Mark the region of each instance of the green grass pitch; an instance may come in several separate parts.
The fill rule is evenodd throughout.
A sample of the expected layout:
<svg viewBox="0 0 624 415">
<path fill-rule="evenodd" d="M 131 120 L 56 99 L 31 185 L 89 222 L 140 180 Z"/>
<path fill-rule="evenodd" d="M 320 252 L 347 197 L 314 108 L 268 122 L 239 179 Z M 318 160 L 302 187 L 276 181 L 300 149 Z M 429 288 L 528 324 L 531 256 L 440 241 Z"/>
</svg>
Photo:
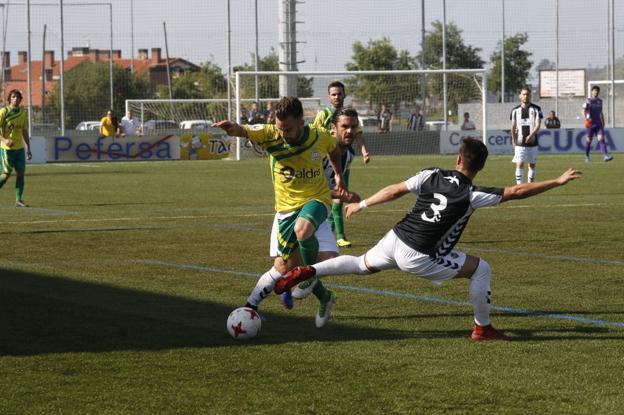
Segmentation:
<svg viewBox="0 0 624 415">
<path fill-rule="evenodd" d="M 618 414 L 624 406 L 624 158 L 617 153 L 614 162 L 583 164 L 581 155 L 538 157 L 538 180 L 555 177 L 567 167 L 581 168 L 585 174 L 581 180 L 530 199 L 511 202 L 475 212 L 457 248 L 487 259 L 493 269 L 493 323 L 515 338 L 512 342 L 474 343 L 468 338 L 473 324 L 466 280 L 452 281 L 440 287 L 394 270 L 370 276 L 327 277 L 326 281 L 339 295 L 330 324 L 320 331 L 313 326 L 317 303 L 313 298 L 297 302 L 292 312 L 283 309 L 274 295 L 260 307 L 266 318 L 259 338 L 237 343 L 226 333 L 225 322 L 230 310 L 243 305 L 258 276 L 270 267 L 268 240 L 273 213 L 273 194 L 266 160 L 33 165 L 27 171 L 25 197 L 31 209 L 13 209 L 14 177 L 0 191 L 1 238 L 0 273 L 0 413 L 5 414 L 274 414 L 435 414 L 439 413 L 580 414 Z M 356 158 L 351 173 L 351 189 L 365 196 L 388 184 L 400 181 L 429 166 L 454 167 L 454 156 L 374 157 L 366 167 Z M 412 207 L 413 197 L 407 196 L 394 203 L 373 207 L 347 222 L 347 234 L 354 247 L 342 252 L 357 255 L 366 251 Z M 509 156 L 492 156 L 474 184 L 503 186 L 513 184 L 514 168 Z"/>
</svg>

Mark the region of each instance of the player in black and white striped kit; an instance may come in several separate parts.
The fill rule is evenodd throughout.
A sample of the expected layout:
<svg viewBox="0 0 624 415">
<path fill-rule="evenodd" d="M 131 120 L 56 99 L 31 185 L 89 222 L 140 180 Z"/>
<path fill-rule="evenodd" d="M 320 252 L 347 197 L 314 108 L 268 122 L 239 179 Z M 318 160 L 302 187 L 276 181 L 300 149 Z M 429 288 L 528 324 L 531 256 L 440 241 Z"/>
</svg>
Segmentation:
<svg viewBox="0 0 624 415">
<path fill-rule="evenodd" d="M 488 155 L 487 147 L 479 140 L 468 138 L 461 144 L 454 171 L 437 168 L 425 169 L 408 180 L 388 186 L 360 202 L 346 205 L 346 218 L 368 207 L 397 199 L 409 193 L 415 194 L 417 199 L 413 209 L 369 251 L 360 257 L 344 255 L 310 266 L 296 268 L 278 280 L 274 290 L 278 293 L 289 289 L 297 283 L 313 276 L 349 274 L 369 274 L 388 269 L 397 268 L 414 275 L 427 279 L 436 284 L 441 284 L 453 278 L 470 278 L 470 295 L 474 311 L 475 326 L 471 336 L 473 340 L 510 340 L 508 336 L 492 327 L 490 320 L 490 290 L 491 268 L 485 260 L 453 250 L 474 211 L 479 208 L 495 205 L 509 200 L 526 198 L 565 184 L 580 177 L 581 172 L 570 168 L 556 179 L 516 185 L 512 187 L 498 188 L 475 187 L 472 182 L 479 171 L 483 168 Z"/>
<path fill-rule="evenodd" d="M 511 125 L 512 143 L 514 151 L 514 157 L 511 161 L 516 163 L 516 168 L 515 172 L 516 184 L 522 183 L 524 178 L 524 164 L 527 160 L 529 164 L 528 177 L 528 182 L 532 182 L 535 180 L 538 143 L 537 133 L 539 132 L 543 115 L 541 108 L 531 102 L 531 92 L 529 87 L 522 87 L 520 94 L 520 105 L 513 108 L 510 115 Z"/>
</svg>

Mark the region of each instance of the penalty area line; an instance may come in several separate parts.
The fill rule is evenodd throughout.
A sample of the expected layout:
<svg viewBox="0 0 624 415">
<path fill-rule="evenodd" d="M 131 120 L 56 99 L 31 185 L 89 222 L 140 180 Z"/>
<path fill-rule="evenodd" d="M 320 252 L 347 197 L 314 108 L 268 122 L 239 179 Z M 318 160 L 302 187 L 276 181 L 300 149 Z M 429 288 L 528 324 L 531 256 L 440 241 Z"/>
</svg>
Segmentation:
<svg viewBox="0 0 624 415">
<path fill-rule="evenodd" d="M 520 308 L 493 305 L 490 307 L 494 310 L 509 314 L 536 317 L 542 317 L 557 320 L 562 320 L 596 326 L 603 326 L 619 328 L 624 328 L 624 322 L 613 321 L 581 317 L 568 314 L 547 313 Z M 415 300 L 423 302 L 472 307 L 470 302 L 446 299 L 445 298 L 419 295 L 386 290 L 373 289 L 369 288 L 335 284 L 323 284 L 328 287 L 350 291 L 381 296 Z M 247 277 L 259 278 L 262 274 L 233 270 L 229 270 L 196 265 L 172 263 L 155 260 L 137 260 L 136 263 L 181 269 L 188 269 L 198 271 L 218 273 L 242 276 Z"/>
</svg>

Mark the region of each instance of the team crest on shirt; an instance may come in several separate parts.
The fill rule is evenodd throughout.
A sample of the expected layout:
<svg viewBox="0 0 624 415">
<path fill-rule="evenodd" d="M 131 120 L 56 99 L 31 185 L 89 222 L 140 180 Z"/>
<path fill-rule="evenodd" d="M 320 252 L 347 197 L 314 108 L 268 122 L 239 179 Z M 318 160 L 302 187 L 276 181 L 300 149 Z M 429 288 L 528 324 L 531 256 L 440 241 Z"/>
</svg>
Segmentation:
<svg viewBox="0 0 624 415">
<path fill-rule="evenodd" d="M 321 157 L 320 153 L 316 148 L 312 153 L 310 157 L 311 162 L 312 161 L 316 161 L 320 159 Z"/>
<path fill-rule="evenodd" d="M 248 128 L 253 131 L 259 131 L 263 129 L 265 127 L 261 124 L 252 124 L 254 125 L 250 125 L 246 128 Z"/>
</svg>

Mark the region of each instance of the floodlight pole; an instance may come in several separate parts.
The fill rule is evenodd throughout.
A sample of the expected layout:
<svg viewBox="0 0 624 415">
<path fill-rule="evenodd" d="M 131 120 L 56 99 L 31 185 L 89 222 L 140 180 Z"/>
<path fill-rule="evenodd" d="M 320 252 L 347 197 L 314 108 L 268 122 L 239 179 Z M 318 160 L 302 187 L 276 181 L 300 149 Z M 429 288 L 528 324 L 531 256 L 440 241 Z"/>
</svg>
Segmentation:
<svg viewBox="0 0 624 415">
<path fill-rule="evenodd" d="M 60 10 L 60 17 L 61 39 L 61 45 L 60 68 L 60 94 L 61 116 L 60 122 L 61 124 L 61 135 L 64 136 L 65 134 L 65 112 L 64 89 L 64 74 L 65 70 L 64 63 L 65 58 L 64 45 L 64 19 L 63 4 L 63 0 L 60 0 L 59 4 Z"/>
<path fill-rule="evenodd" d="M 135 71 L 134 64 L 134 8 L 133 6 L 134 0 L 130 0 L 130 9 L 131 31 L 131 51 L 130 55 L 131 63 L 131 72 L 133 75 Z"/>
<path fill-rule="evenodd" d="M 31 48 L 31 25 L 30 4 L 30 0 L 28 0 L 27 3 L 27 63 L 27 72 L 28 94 L 28 133 L 29 137 L 32 136 L 32 64 L 31 57 L 32 53 Z"/>
<path fill-rule="evenodd" d="M 258 58 L 259 50 L 259 37 L 258 14 L 258 0 L 255 0 L 255 58 L 254 63 L 256 73 L 259 69 L 258 66 L 259 56 Z M 259 78 L 257 74 L 255 77 L 255 100 L 259 102 Z"/>
<path fill-rule="evenodd" d="M 447 75 L 445 71 L 443 74 L 443 102 L 444 118 L 443 116 L 444 124 L 444 130 L 448 132 L 448 106 Z M 442 65 L 442 69 L 446 71 L 446 62 L 447 58 L 446 53 L 446 0 L 443 0 L 443 20 L 442 43 L 442 54 L 443 60 Z"/>
<path fill-rule="evenodd" d="M 610 57 L 611 63 L 611 85 L 610 108 L 610 123 L 612 128 L 616 127 L 615 126 L 615 71 L 615 38 L 614 34 L 615 30 L 615 22 L 614 17 L 615 13 L 614 4 L 614 0 L 610 0 L 610 35 L 611 53 Z"/>
<path fill-rule="evenodd" d="M 502 32 L 501 55 L 501 103 L 505 103 L 505 0 L 502 0 Z"/>
<path fill-rule="evenodd" d="M 113 73 L 113 28 L 112 7 L 112 3 L 109 3 L 109 12 L 110 34 L 110 51 L 109 62 L 110 96 L 110 109 L 113 110 L 114 106 L 114 96 Z"/>
<path fill-rule="evenodd" d="M 555 110 L 556 114 L 559 114 L 558 103 L 559 105 L 559 0 L 556 0 L 556 59 L 555 68 L 556 74 L 555 97 Z"/>
</svg>

